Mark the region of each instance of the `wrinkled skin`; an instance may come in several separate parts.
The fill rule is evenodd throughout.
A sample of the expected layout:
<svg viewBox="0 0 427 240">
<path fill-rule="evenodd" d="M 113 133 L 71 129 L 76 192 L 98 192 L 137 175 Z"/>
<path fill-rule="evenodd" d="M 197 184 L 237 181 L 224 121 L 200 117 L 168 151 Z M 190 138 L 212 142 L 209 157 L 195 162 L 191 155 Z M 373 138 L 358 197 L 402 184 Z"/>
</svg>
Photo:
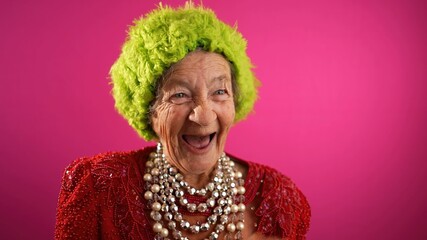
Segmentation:
<svg viewBox="0 0 427 240">
<path fill-rule="evenodd" d="M 160 91 L 158 100 L 154 105 L 154 111 L 151 118 L 153 128 L 163 146 L 166 155 L 169 162 L 178 168 L 188 182 L 195 187 L 204 186 L 208 181 L 218 159 L 223 152 L 227 136 L 233 123 L 235 114 L 230 67 L 228 62 L 219 54 L 201 51 L 196 51 L 189 54 L 174 66 L 173 70 L 167 77 Z"/>
</svg>

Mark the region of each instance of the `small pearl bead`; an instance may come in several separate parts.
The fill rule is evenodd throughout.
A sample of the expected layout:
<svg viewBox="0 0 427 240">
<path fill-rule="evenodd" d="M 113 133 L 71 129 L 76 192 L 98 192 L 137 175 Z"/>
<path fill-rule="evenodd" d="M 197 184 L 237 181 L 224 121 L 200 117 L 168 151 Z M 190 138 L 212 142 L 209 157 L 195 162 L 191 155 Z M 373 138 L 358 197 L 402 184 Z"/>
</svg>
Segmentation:
<svg viewBox="0 0 427 240">
<path fill-rule="evenodd" d="M 161 204 L 157 202 L 154 202 L 152 205 L 152 209 L 155 211 L 159 211 L 161 208 Z"/>
<path fill-rule="evenodd" d="M 234 232 L 236 230 L 236 226 L 232 223 L 229 223 L 227 226 L 227 230 L 230 232 Z"/>
<path fill-rule="evenodd" d="M 243 186 L 239 186 L 238 189 L 237 188 L 239 194 L 243 195 L 245 192 L 246 191 L 244 187 Z"/>
<path fill-rule="evenodd" d="M 233 204 L 231 207 L 231 212 L 235 213 L 238 212 L 239 208 L 236 204 Z"/>
<path fill-rule="evenodd" d="M 161 224 L 159 223 L 155 223 L 153 226 L 153 231 L 157 233 L 161 232 L 162 230 L 163 229 Z"/>
<path fill-rule="evenodd" d="M 143 178 L 144 180 L 144 181 L 148 182 L 152 180 L 152 175 L 148 173 L 146 173 Z"/>
<path fill-rule="evenodd" d="M 144 195 L 144 198 L 147 200 L 151 200 L 153 197 L 153 193 L 150 191 L 146 191 Z"/>
<path fill-rule="evenodd" d="M 242 230 L 244 229 L 244 223 L 239 221 L 236 225 L 236 229 L 241 231 Z"/>
<path fill-rule="evenodd" d="M 246 207 L 245 206 L 243 203 L 240 203 L 238 206 L 240 212 L 244 212 Z"/>
<path fill-rule="evenodd" d="M 162 237 L 167 237 L 169 232 L 168 233 L 168 229 L 164 228 L 162 228 L 160 234 Z"/>
<path fill-rule="evenodd" d="M 155 193 L 156 193 L 160 191 L 160 186 L 157 184 L 153 184 L 151 187 L 151 191 Z"/>
<path fill-rule="evenodd" d="M 236 178 L 242 178 L 242 173 L 238 171 L 236 173 Z"/>
</svg>

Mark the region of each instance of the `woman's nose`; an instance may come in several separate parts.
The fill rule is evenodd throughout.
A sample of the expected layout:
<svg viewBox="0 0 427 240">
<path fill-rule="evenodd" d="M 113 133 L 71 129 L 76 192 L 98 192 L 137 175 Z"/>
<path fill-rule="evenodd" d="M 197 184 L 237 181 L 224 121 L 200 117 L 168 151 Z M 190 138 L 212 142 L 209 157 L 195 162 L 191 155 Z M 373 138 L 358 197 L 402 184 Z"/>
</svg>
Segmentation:
<svg viewBox="0 0 427 240">
<path fill-rule="evenodd" d="M 209 103 L 205 102 L 196 105 L 189 117 L 190 120 L 202 126 L 207 126 L 214 121 L 217 117 L 216 113 L 213 110 Z"/>
</svg>

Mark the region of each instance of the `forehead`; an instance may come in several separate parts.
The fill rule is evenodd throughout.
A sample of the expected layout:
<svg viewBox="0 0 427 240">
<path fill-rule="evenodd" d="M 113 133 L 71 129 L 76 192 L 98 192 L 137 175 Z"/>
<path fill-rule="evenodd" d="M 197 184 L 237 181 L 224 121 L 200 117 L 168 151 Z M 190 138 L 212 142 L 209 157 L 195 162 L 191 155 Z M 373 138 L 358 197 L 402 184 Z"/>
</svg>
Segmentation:
<svg viewBox="0 0 427 240">
<path fill-rule="evenodd" d="M 183 81 L 196 80 L 192 78 L 204 78 L 205 80 L 224 79 L 231 79 L 231 75 L 229 62 L 221 55 L 216 53 L 207 52 L 201 51 L 197 51 L 191 53 L 188 55 L 174 66 L 172 71 L 169 73 L 167 78 L 170 80 L 178 80 Z"/>
</svg>

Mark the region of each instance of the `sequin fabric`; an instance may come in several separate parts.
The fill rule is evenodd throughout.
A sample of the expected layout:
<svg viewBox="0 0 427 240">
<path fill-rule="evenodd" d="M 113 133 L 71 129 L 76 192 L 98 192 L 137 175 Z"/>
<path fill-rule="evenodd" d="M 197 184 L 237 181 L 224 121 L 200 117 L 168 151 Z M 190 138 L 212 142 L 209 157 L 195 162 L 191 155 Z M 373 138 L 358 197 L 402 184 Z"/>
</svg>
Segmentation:
<svg viewBox="0 0 427 240">
<path fill-rule="evenodd" d="M 145 161 L 148 157 L 149 153 L 155 150 L 152 146 L 138 151 L 110 153 L 100 154 L 94 157 L 78 159 L 69 165 L 65 170 L 60 191 L 56 218 L 55 239 L 134 239 L 151 240 L 155 238 L 149 218 L 147 204 L 143 196 L 145 184 L 142 178 L 145 168 Z M 248 171 L 245 181 L 245 204 L 258 203 L 254 211 L 259 220 L 257 224 L 256 231 L 268 236 L 272 236 L 292 240 L 303 240 L 308 230 L 311 212 L 306 198 L 290 179 L 273 169 L 259 164 L 244 161 L 230 156 L 235 160 L 248 166 Z M 193 196 L 195 203 L 204 201 Z"/>
</svg>

